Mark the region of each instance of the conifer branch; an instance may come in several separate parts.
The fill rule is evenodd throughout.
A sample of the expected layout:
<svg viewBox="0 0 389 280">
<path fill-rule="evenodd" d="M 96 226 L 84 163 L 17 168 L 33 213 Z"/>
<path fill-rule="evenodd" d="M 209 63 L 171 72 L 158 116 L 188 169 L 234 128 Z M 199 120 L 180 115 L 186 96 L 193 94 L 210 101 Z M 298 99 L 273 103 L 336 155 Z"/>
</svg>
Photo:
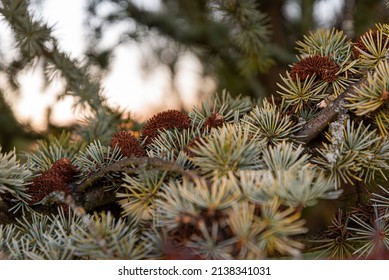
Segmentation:
<svg viewBox="0 0 389 280">
<path fill-rule="evenodd" d="M 115 133 L 119 129 L 134 129 L 133 125 L 117 126 L 124 114 L 110 109 L 102 96 L 99 82 L 91 75 L 89 62 L 82 64 L 68 57 L 61 49 L 48 26 L 28 13 L 28 0 L 0 0 L 0 13 L 11 25 L 21 54 L 29 62 L 43 57 L 49 78 L 58 74 L 67 81 L 67 93 L 80 99 L 80 104 L 90 105 L 93 112 L 86 119 L 89 127 L 79 133 L 80 143 L 76 145 L 68 133 L 39 142 L 35 151 L 27 154 L 27 162 L 21 165 L 14 152 L 0 153 L 0 258 L 19 259 L 257 259 L 291 256 L 300 258 L 305 252 L 327 258 L 386 258 L 389 253 L 389 193 L 387 181 L 389 169 L 389 24 L 377 25 L 377 30 L 367 32 L 356 44 L 347 39 L 343 32 L 319 30 L 298 43 L 300 55 L 279 86 L 282 99 L 260 100 L 256 104 L 245 98 L 233 98 L 227 93 L 205 102 L 188 113 L 172 110 L 159 113 L 148 120 L 137 137 L 125 130 Z M 268 45 L 268 31 L 265 18 L 257 12 L 256 0 L 214 0 L 195 2 L 183 7 L 190 13 L 195 4 L 208 10 L 198 30 L 189 30 L 193 17 L 172 17 L 168 8 L 156 13 L 143 10 L 134 4 L 116 0 L 119 9 L 106 17 L 112 21 L 126 19 L 134 8 L 140 24 L 153 29 L 179 43 L 211 50 L 217 46 L 207 41 L 226 35 L 215 55 L 225 56 L 244 73 L 262 69 L 262 48 Z M 335 199 L 334 207 L 342 209 L 327 230 L 321 230 L 327 219 L 308 210 L 302 219 L 302 209 L 316 205 L 319 199 Z M 362 204 L 352 207 L 351 187 L 355 187 Z M 307 143 L 319 144 L 316 149 L 304 149 L 298 142 Z M 319 245 L 302 248 L 310 239 Z M 219 26 L 228 33 L 212 34 Z M 332 206 L 325 209 L 325 216 L 333 210 Z M 22 63 L 13 74 L 27 65 Z"/>
<path fill-rule="evenodd" d="M 142 157 L 138 158 L 125 158 L 107 166 L 103 167 L 97 171 L 91 174 L 74 187 L 73 194 L 78 204 L 81 204 L 83 208 L 89 211 L 105 205 L 107 205 L 116 201 L 116 195 L 114 190 L 104 191 L 99 187 L 89 187 L 95 182 L 102 178 L 109 173 L 116 172 L 114 173 L 121 172 L 128 174 L 136 174 L 142 171 L 155 168 L 155 169 L 175 172 L 194 181 L 199 179 L 200 177 L 196 172 L 187 170 L 175 162 L 170 162 L 159 158 Z"/>
<path fill-rule="evenodd" d="M 352 84 L 333 101 L 329 104 L 323 109 L 313 118 L 302 127 L 296 135 L 299 141 L 306 144 L 312 140 L 321 132 L 332 122 L 336 119 L 339 113 L 344 109 L 344 105 L 348 103 L 346 98 L 355 93 L 355 89 L 359 87 L 367 81 L 366 75 L 356 83 Z"/>
<path fill-rule="evenodd" d="M 125 18 L 128 14 L 139 23 L 150 28 L 155 28 L 160 32 L 176 40 L 185 44 L 191 44 L 202 47 L 206 46 L 214 53 L 220 53 L 220 50 L 228 47 L 228 42 L 224 40 L 216 40 L 215 37 L 219 38 L 228 37 L 228 29 L 223 24 L 219 24 L 215 22 L 208 22 L 209 24 L 202 24 L 198 27 L 196 32 L 188 32 L 183 28 L 177 28 L 177 24 L 176 19 L 171 17 L 170 14 L 149 12 L 149 11 L 139 8 L 134 4 L 128 1 L 125 5 L 124 10 L 127 14 L 123 14 Z M 116 15 L 115 18 L 120 19 L 120 15 Z M 208 27 L 212 25 L 212 29 Z M 209 28 L 204 28 L 205 26 Z"/>
<path fill-rule="evenodd" d="M 141 157 L 137 158 L 125 158 L 107 166 L 103 167 L 99 170 L 93 173 L 88 176 L 78 184 L 75 191 L 78 192 L 82 192 L 86 190 L 89 186 L 104 176 L 108 173 L 115 172 L 123 172 L 127 174 L 134 174 L 138 173 L 142 170 L 153 168 L 174 172 L 178 173 L 190 179 L 195 180 L 201 178 L 194 171 L 190 171 L 186 170 L 181 166 L 174 162 L 170 162 L 160 158 Z"/>
<path fill-rule="evenodd" d="M 15 3 L 9 1 L 2 1 L 4 7 L 0 8 L 0 14 L 7 20 L 15 34 L 19 49 L 29 60 L 42 57 L 52 64 L 57 71 L 58 69 L 67 82 L 67 94 L 73 95 L 81 99 L 81 102 L 85 102 L 95 111 L 104 105 L 104 100 L 100 94 L 101 89 L 100 84 L 92 79 L 87 72 L 87 67 L 79 66 L 78 63 L 63 52 L 59 50 L 57 41 L 52 35 L 52 28 L 42 21 L 34 19 L 28 9 L 28 2 L 20 0 Z M 52 76 L 55 71 L 51 69 Z"/>
</svg>

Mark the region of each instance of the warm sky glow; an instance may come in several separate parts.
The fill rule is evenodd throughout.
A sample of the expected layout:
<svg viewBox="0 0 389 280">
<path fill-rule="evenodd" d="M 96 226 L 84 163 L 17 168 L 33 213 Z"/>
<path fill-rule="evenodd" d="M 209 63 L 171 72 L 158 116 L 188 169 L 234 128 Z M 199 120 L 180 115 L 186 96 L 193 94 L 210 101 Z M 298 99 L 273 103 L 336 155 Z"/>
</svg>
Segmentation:
<svg viewBox="0 0 389 280">
<path fill-rule="evenodd" d="M 112 105 L 127 109 L 135 118 L 144 119 L 154 111 L 170 108 L 177 106 L 175 99 L 167 98 L 167 94 L 169 78 L 163 69 L 157 69 L 150 75 L 145 76 L 140 69 L 142 56 L 137 44 L 128 44 L 118 48 L 115 53 L 114 62 L 111 72 L 102 83 L 106 95 Z M 84 9 L 86 0 L 51 0 L 45 2 L 43 11 L 37 11 L 51 24 L 55 24 L 54 35 L 59 40 L 64 51 L 76 58 L 82 56 L 85 46 L 83 33 Z M 48 88 L 44 88 L 43 80 L 39 72 L 27 71 L 19 79 L 21 86 L 21 97 L 12 102 L 18 117 L 24 122 L 29 122 L 35 129 L 45 129 L 45 111 L 54 101 L 63 88 L 60 81 L 52 83 Z M 185 97 L 185 106 L 192 106 L 196 101 L 195 93 L 199 80 L 199 74 L 201 70 L 201 66 L 195 57 L 188 55 L 183 59 L 177 87 Z M 72 110 L 73 102 L 71 98 L 65 98 L 53 107 L 52 121 L 57 124 L 72 121 L 81 117 Z M 159 1 L 151 0 L 141 1 L 143 6 L 148 7 L 156 6 Z M 117 38 L 107 38 L 109 45 L 109 41 Z M 1 37 L 6 37 L 3 31 Z"/>
<path fill-rule="evenodd" d="M 144 119 L 155 111 L 175 107 L 177 103 L 174 98 L 169 97 L 169 80 L 168 73 L 162 67 L 146 77 L 140 69 L 142 56 L 138 46 L 134 43 L 121 46 L 116 51 L 112 71 L 102 83 L 105 90 L 105 94 L 109 99 L 112 105 L 127 109 L 133 117 Z M 54 36 L 58 38 L 64 51 L 76 58 L 81 57 L 85 48 L 84 41 L 84 10 L 87 0 L 50 0 L 45 2 L 43 10 L 36 13 L 47 20 L 49 24 L 55 24 Z M 22 96 L 17 99 L 13 98 L 12 103 L 19 118 L 24 122 L 29 122 L 35 129 L 45 129 L 45 111 L 54 101 L 63 88 L 59 81 L 53 83 L 48 88 L 44 88 L 42 78 L 39 73 L 30 71 L 20 76 L 21 90 Z M 200 80 L 201 66 L 195 57 L 188 55 L 181 62 L 177 87 L 185 106 L 189 107 L 196 102 L 196 94 Z M 66 98 L 53 107 L 52 121 L 57 124 L 72 121 L 81 117 L 72 110 L 72 98 Z M 333 0 L 322 0 L 316 8 L 323 11 L 315 15 L 335 15 L 334 10 L 340 10 L 343 1 Z M 9 29 L 3 27 L 5 23 L 1 23 L 1 48 L 10 50 L 10 44 L 6 39 L 9 35 Z M 159 0 L 137 0 L 143 7 L 154 8 L 158 7 Z M 105 41 L 109 45 L 111 40 L 116 41 L 114 30 Z M 212 89 L 214 84 L 209 80 L 207 88 Z M 293 6 L 289 9 L 293 13 Z"/>
</svg>

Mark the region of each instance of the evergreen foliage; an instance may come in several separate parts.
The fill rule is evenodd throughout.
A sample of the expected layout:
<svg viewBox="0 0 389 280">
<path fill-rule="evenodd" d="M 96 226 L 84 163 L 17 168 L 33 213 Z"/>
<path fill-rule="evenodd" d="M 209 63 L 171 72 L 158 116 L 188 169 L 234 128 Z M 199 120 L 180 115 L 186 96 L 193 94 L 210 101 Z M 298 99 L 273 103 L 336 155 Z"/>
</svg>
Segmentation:
<svg viewBox="0 0 389 280">
<path fill-rule="evenodd" d="M 367 32 L 356 44 L 346 39 L 341 31 L 316 31 L 297 44 L 300 54 L 299 59 L 284 76 L 280 85 L 281 98 L 274 97 L 254 102 L 247 98 L 234 98 L 226 92 L 212 98 L 187 113 L 169 110 L 156 114 L 146 122 L 138 137 L 121 131 L 122 114 L 107 107 L 101 96 L 100 86 L 88 73 L 88 68 L 70 59 L 58 49 L 48 26 L 29 17 L 26 2 L 3 0 L 0 12 L 13 28 L 21 52 L 30 58 L 43 56 L 50 62 L 52 75 L 58 71 L 68 83 L 68 93 L 78 97 L 81 105 L 89 109 L 94 118 L 85 119 L 91 125 L 38 143 L 34 151 L 25 154 L 26 163 L 21 165 L 14 152 L 0 153 L 0 257 L 12 259 L 247 259 L 288 257 L 349 258 L 386 258 L 389 254 L 389 191 L 387 177 L 389 166 L 389 122 L 387 117 L 389 36 L 387 24 L 377 25 L 377 32 Z M 323 220 L 319 228 L 311 227 L 310 210 L 323 205 L 317 202 L 324 199 L 333 201 L 333 207 L 325 210 L 336 216 L 330 224 Z M 244 47 L 257 39 L 259 48 L 263 38 L 257 34 L 241 34 L 241 29 L 235 29 L 236 45 L 244 55 L 251 55 Z M 262 15 L 239 14 L 242 29 L 263 21 Z M 223 17 L 229 17 L 228 1 L 219 1 Z M 255 1 L 247 1 L 249 7 Z"/>
<path fill-rule="evenodd" d="M 90 1 L 88 8 L 91 27 L 95 29 L 91 32 L 94 43 L 99 44 L 109 28 L 116 25 L 127 24 L 129 18 L 137 24 L 136 28 L 129 28 L 123 32 L 118 40 L 117 45 L 136 40 L 140 42 L 147 42 L 148 46 L 153 46 L 153 51 L 148 53 L 148 61 L 154 65 L 161 63 L 165 64 L 171 72 L 172 83 L 175 78 L 175 72 L 179 61 L 189 51 L 196 56 L 203 65 L 205 74 L 212 73 L 217 77 L 222 89 L 227 88 L 233 90 L 234 95 L 238 93 L 238 89 L 253 96 L 264 96 L 263 87 L 255 78 L 259 74 L 266 73 L 274 63 L 271 52 L 271 29 L 268 16 L 261 11 L 261 5 L 256 0 L 208 0 L 185 2 L 180 2 L 169 0 L 162 0 L 158 11 L 149 10 L 131 1 L 110 1 L 111 9 L 107 12 L 100 13 L 107 3 L 103 0 Z M 112 53 L 111 49 L 96 50 L 95 45 L 91 45 L 90 53 L 95 60 L 106 66 L 106 57 L 110 57 Z M 158 37 L 158 44 L 155 45 L 154 37 Z M 150 30 L 153 36 L 150 41 Z M 243 79 L 247 83 L 240 83 Z"/>
<path fill-rule="evenodd" d="M 0 149 L 0 193 L 3 195 L 10 195 L 15 198 L 20 199 L 25 199 L 29 197 L 26 193 L 26 185 L 28 184 L 28 180 L 31 176 L 32 173 L 24 166 L 19 163 L 17 159 L 14 151 L 7 153 L 1 153 Z"/>
</svg>

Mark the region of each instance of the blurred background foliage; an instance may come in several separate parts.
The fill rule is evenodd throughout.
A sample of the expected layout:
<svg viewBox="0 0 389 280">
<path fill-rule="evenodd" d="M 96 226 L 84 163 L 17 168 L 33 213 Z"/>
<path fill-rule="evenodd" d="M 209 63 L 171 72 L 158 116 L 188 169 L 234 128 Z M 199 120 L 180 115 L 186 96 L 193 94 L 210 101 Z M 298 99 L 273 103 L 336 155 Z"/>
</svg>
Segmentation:
<svg viewBox="0 0 389 280">
<path fill-rule="evenodd" d="M 109 73 L 115 49 L 119 46 L 134 42 L 140 45 L 143 53 L 142 62 L 143 68 L 138 71 L 152 72 L 156 67 L 163 66 L 169 73 L 171 98 L 176 98 L 181 106 L 180 98 L 184 98 L 176 86 L 176 80 L 179 74 L 181 58 L 189 54 L 193 56 L 201 63 L 203 78 L 210 77 L 215 82 L 218 93 L 227 88 L 231 93 L 257 98 L 276 94 L 276 83 L 280 81 L 280 73 L 285 73 L 287 66 L 297 61 L 294 46 L 297 41 L 310 31 L 320 27 L 341 29 L 353 40 L 374 26 L 375 22 L 387 22 L 389 9 L 385 9 L 385 0 L 343 0 L 339 12 L 334 14 L 330 9 L 324 10 L 318 9 L 319 5 L 330 5 L 335 1 L 321 0 L 204 0 L 192 1 L 160 0 L 154 9 L 146 8 L 141 1 L 121 0 L 89 0 L 85 16 L 88 47 L 85 55 L 87 64 L 91 66 L 93 73 L 97 76 Z M 4 151 L 10 150 L 14 147 L 62 129 L 50 124 L 46 132 L 36 133 L 30 127 L 20 124 L 11 109 L 8 101 L 14 94 L 0 92 L 0 144 Z M 28 58 L 22 56 L 9 63 L 0 62 L 0 71 L 15 81 L 18 73 L 31 63 Z M 114 28 L 118 34 L 116 42 L 108 46 L 102 43 Z M 33 0 L 28 3 L 38 8 L 45 4 L 45 0 Z M 14 82 L 15 93 L 19 85 Z"/>
</svg>

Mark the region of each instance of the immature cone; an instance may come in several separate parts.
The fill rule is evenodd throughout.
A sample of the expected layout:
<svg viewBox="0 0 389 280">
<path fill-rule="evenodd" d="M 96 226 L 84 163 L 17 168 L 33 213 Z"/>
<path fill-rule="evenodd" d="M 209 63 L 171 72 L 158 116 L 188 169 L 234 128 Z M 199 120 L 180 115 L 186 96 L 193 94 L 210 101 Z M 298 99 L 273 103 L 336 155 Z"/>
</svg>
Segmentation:
<svg viewBox="0 0 389 280">
<path fill-rule="evenodd" d="M 222 114 L 218 113 L 212 113 L 205 121 L 203 125 L 204 128 L 217 128 L 223 126 L 223 125 L 225 122 L 224 116 Z"/>
<path fill-rule="evenodd" d="M 356 42 L 355 41 L 353 51 L 353 56 L 356 58 L 358 58 L 360 54 L 360 51 L 367 52 L 365 53 L 370 53 L 368 49 L 362 40 L 362 38 L 370 34 L 376 46 L 377 44 L 378 46 L 377 38 L 379 38 L 378 33 L 380 31 L 376 30 L 369 30 L 369 31 L 360 36 Z M 382 44 L 387 40 L 387 36 L 384 34 L 382 34 L 382 42 L 379 43 Z"/>
<path fill-rule="evenodd" d="M 296 81 L 298 76 L 301 81 L 303 81 L 309 76 L 315 75 L 319 79 L 327 82 L 331 82 L 335 81 L 337 77 L 337 73 L 340 69 L 338 65 L 328 57 L 324 56 L 317 55 L 311 56 L 303 59 L 293 65 L 290 74 L 291 78 Z"/>
<path fill-rule="evenodd" d="M 359 57 L 360 51 L 361 50 L 365 52 L 369 52 L 368 51 L 366 47 L 361 38 L 366 34 L 369 34 L 367 33 L 372 32 L 373 38 L 377 37 L 376 36 L 377 30 L 367 32 L 358 38 L 358 40 L 353 44 L 354 46 L 352 52 L 354 57 L 357 58 Z"/>
<path fill-rule="evenodd" d="M 141 147 L 136 138 L 132 135 L 125 131 L 121 131 L 113 135 L 111 141 L 111 147 L 115 147 L 116 146 L 120 147 L 122 155 L 126 157 L 132 157 L 130 156 L 141 157 L 146 156 L 146 154 L 145 150 Z"/>
<path fill-rule="evenodd" d="M 141 132 L 142 138 L 146 138 L 146 144 L 150 144 L 154 138 L 158 136 L 158 131 L 162 130 L 175 128 L 182 129 L 189 128 L 191 121 L 188 115 L 184 113 L 177 110 L 168 110 L 159 113 L 150 118 L 146 123 Z"/>
<path fill-rule="evenodd" d="M 76 167 L 66 158 L 62 158 L 55 162 L 50 169 L 44 172 L 39 176 L 35 178 L 30 186 L 27 191 L 30 196 L 31 196 L 30 205 L 34 204 L 40 201 L 48 195 L 53 192 L 64 192 L 66 195 L 72 193 L 68 185 L 74 181 L 74 177 L 79 173 Z"/>
</svg>

